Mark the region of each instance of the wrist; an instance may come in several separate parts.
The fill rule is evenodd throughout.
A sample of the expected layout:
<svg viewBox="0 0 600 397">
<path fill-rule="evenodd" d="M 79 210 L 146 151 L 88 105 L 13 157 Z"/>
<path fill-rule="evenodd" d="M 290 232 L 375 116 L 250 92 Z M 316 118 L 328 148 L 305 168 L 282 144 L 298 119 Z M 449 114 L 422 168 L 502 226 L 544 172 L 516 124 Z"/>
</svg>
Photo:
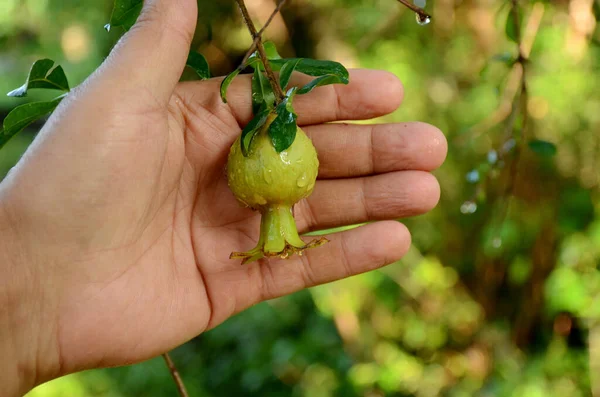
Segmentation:
<svg viewBox="0 0 600 397">
<path fill-rule="evenodd" d="M 49 350 L 52 331 L 54 321 L 49 321 L 48 314 L 44 312 L 48 306 L 42 294 L 42 276 L 36 272 L 34 266 L 27 253 L 27 247 L 17 227 L 18 218 L 8 205 L 0 189 L 0 281 L 0 351 L 4 355 L 0 367 L 0 383 L 7 396 L 21 396 L 41 382 L 50 379 L 47 363 L 49 358 L 55 357 Z"/>
</svg>

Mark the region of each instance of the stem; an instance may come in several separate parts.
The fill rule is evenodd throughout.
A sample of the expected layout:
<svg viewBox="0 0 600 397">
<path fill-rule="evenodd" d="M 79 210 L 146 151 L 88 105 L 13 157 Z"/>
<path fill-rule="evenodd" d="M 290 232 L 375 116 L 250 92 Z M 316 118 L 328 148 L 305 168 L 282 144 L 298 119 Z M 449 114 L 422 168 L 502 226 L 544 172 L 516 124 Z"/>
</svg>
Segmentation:
<svg viewBox="0 0 600 397">
<path fill-rule="evenodd" d="M 310 248 L 315 248 L 329 241 L 325 238 L 319 238 L 306 243 L 299 236 L 291 207 L 283 204 L 264 207 L 261 210 L 261 223 L 259 240 L 255 248 L 247 252 L 233 252 L 229 259 L 242 259 L 242 264 L 246 264 L 265 257 L 278 257 L 282 259 L 286 259 L 295 254 L 302 255 L 303 251 Z"/>
<path fill-rule="evenodd" d="M 170 371 L 174 381 L 177 387 L 180 397 L 189 397 L 189 394 L 188 394 L 182 379 L 174 363 L 168 353 L 165 353 L 162 355 Z"/>
<path fill-rule="evenodd" d="M 254 39 L 252 44 L 247 52 L 238 68 L 240 71 L 244 68 L 247 61 L 252 54 L 255 50 L 259 39 L 263 33 L 270 24 L 274 18 L 276 14 L 280 11 L 283 5 L 285 4 L 286 0 L 281 0 L 276 7 L 267 20 L 262 28 L 258 31 L 257 35 Z"/>
<path fill-rule="evenodd" d="M 257 48 L 268 79 L 276 97 L 276 104 L 280 103 L 285 97 L 285 96 L 271 67 L 268 61 L 261 37 L 261 33 L 258 33 L 245 5 L 244 0 L 236 0 L 242 14 L 245 23 L 253 39 L 256 43 Z"/>
<path fill-rule="evenodd" d="M 430 15 L 421 8 L 415 5 L 407 0 L 396 0 L 399 2 L 417 14 L 418 14 L 420 20 L 432 19 L 431 15 Z"/>
</svg>

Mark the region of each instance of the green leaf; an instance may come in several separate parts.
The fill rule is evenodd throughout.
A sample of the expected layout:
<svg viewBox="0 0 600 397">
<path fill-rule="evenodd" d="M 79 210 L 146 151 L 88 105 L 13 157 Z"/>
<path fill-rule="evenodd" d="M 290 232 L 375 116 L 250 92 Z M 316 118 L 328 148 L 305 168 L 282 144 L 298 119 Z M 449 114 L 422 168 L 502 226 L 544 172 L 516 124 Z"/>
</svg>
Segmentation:
<svg viewBox="0 0 600 397">
<path fill-rule="evenodd" d="M 286 97 L 276 108 L 276 117 L 269 127 L 269 134 L 272 143 L 275 149 L 278 153 L 283 151 L 290 147 L 295 139 L 297 128 L 297 116 L 294 111 L 292 105 L 292 101 L 296 91 L 296 88 L 292 88 L 288 93 Z"/>
<path fill-rule="evenodd" d="M 244 156 L 248 156 L 248 155 L 252 141 L 257 132 L 264 126 L 271 111 L 270 109 L 263 109 L 250 121 L 242 131 L 240 140 L 242 152 Z"/>
<path fill-rule="evenodd" d="M 557 151 L 556 145 L 550 142 L 543 140 L 532 140 L 528 142 L 529 148 L 534 152 L 539 155 L 543 157 L 551 157 L 555 155 Z"/>
<path fill-rule="evenodd" d="M 136 22 L 141 12 L 143 5 L 143 0 L 115 0 L 113 10 L 108 29 L 111 27 L 122 27 L 126 30 L 129 30 Z"/>
<path fill-rule="evenodd" d="M 281 69 L 280 72 L 279 81 L 280 79 L 280 85 L 283 90 L 286 90 L 288 84 L 290 80 L 292 74 L 301 60 L 299 59 L 295 59 L 293 60 L 285 63 Z"/>
<path fill-rule="evenodd" d="M 223 102 L 227 104 L 226 94 L 229 86 L 233 80 L 241 71 L 240 69 L 237 69 L 233 71 L 233 72 L 226 76 L 226 77 L 222 82 L 220 88 L 220 94 Z"/>
<path fill-rule="evenodd" d="M 518 11 L 512 7 L 508 14 L 505 27 L 505 33 L 508 39 L 516 43 L 518 43 L 519 40 L 518 35 L 517 26 L 515 22 L 515 13 Z"/>
<path fill-rule="evenodd" d="M 267 41 L 263 43 L 263 46 L 268 60 L 277 59 L 281 59 L 281 57 L 277 50 L 275 45 L 272 41 Z"/>
<path fill-rule="evenodd" d="M 298 90 L 298 94 L 302 95 L 311 92 L 315 88 L 321 86 L 340 83 L 343 84 L 347 84 L 349 80 L 345 80 L 337 75 L 325 75 L 315 79 Z"/>
<path fill-rule="evenodd" d="M 283 59 L 277 59 L 269 60 L 274 70 L 278 71 L 288 62 L 299 59 L 301 60 L 297 65 L 295 70 L 308 75 L 317 77 L 327 75 L 335 75 L 340 77 L 341 81 L 348 82 L 349 74 L 346 68 L 341 64 L 337 62 L 325 60 L 318 60 L 303 58 L 287 58 Z"/>
<path fill-rule="evenodd" d="M 262 107 L 266 109 L 272 109 L 275 101 L 275 95 L 269 81 L 260 68 L 255 68 L 252 80 L 252 97 L 253 113 L 257 114 Z"/>
<path fill-rule="evenodd" d="M 210 79 L 210 70 L 209 65 L 205 57 L 201 54 L 195 51 L 190 51 L 186 64 L 188 66 L 195 70 L 198 76 L 202 79 Z"/>
<path fill-rule="evenodd" d="M 17 107 L 10 112 L 3 121 L 3 129 L 0 133 L 0 148 L 14 136 L 36 120 L 44 116 L 54 110 L 65 96 L 63 95 L 48 102 L 38 102 L 28 103 Z"/>
<path fill-rule="evenodd" d="M 31 68 L 27 80 L 24 85 L 6 94 L 11 97 L 26 97 L 29 89 L 54 89 L 68 92 L 70 89 L 65 73 L 60 65 L 53 69 L 54 61 L 47 59 L 42 59 L 35 62 Z"/>
</svg>

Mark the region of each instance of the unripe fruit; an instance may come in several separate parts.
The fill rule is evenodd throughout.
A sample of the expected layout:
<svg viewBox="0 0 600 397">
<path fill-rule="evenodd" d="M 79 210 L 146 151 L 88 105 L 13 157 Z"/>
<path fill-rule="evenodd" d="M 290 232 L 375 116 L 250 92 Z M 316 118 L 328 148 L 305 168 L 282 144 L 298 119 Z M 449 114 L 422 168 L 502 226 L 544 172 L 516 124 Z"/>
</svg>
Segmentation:
<svg viewBox="0 0 600 397">
<path fill-rule="evenodd" d="M 308 197 L 313 191 L 317 177 L 319 164 L 316 151 L 310 139 L 301 129 L 297 128 L 295 139 L 290 147 L 279 153 L 275 149 L 268 134 L 269 123 L 268 121 L 254 137 L 248 151 L 248 156 L 243 155 L 240 141 L 241 137 L 236 140 L 231 148 L 228 159 L 228 184 L 236 198 L 245 205 L 261 212 L 262 216 L 260 237 L 257 247 L 247 252 L 233 252 L 230 258 L 241 258 L 245 264 L 265 256 L 277 256 L 285 258 L 295 253 L 301 254 L 304 249 L 311 248 L 325 243 L 327 239 L 319 239 L 306 244 L 299 238 L 292 212 L 293 205 L 302 199 Z"/>
</svg>

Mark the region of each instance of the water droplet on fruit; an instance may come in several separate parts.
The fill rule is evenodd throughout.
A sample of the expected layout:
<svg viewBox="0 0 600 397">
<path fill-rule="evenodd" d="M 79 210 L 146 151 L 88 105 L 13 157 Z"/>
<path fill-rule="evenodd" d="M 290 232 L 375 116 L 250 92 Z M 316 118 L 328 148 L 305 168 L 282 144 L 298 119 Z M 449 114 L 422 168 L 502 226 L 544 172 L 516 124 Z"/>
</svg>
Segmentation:
<svg viewBox="0 0 600 397">
<path fill-rule="evenodd" d="M 315 185 L 315 182 L 311 182 L 308 187 L 308 190 L 311 191 L 312 191 Z"/>
<path fill-rule="evenodd" d="M 280 154 L 280 158 L 284 163 L 290 165 L 288 164 L 292 164 L 291 163 L 288 158 L 288 153 L 286 151 L 282 151 Z"/>
<path fill-rule="evenodd" d="M 111 28 L 111 25 L 110 24 L 106 24 L 105 26 L 104 24 L 104 29 L 108 32 L 110 32 Z"/>
<path fill-rule="evenodd" d="M 477 205 L 475 202 L 471 201 L 466 201 L 461 205 L 460 209 L 461 213 L 466 214 L 472 214 L 476 212 L 477 210 Z"/>
<path fill-rule="evenodd" d="M 272 171 L 273 170 L 268 169 L 264 168 L 266 169 L 263 169 L 263 177 L 265 181 L 267 184 L 271 184 L 273 182 Z"/>
<path fill-rule="evenodd" d="M 308 185 L 308 182 L 307 178 L 306 173 L 304 173 L 298 178 L 297 182 L 297 186 L 300 187 L 304 187 Z"/>
<path fill-rule="evenodd" d="M 418 25 L 423 26 L 428 24 L 432 21 L 431 20 L 428 16 L 423 16 L 419 14 L 416 14 L 416 20 L 418 24 Z"/>
</svg>

